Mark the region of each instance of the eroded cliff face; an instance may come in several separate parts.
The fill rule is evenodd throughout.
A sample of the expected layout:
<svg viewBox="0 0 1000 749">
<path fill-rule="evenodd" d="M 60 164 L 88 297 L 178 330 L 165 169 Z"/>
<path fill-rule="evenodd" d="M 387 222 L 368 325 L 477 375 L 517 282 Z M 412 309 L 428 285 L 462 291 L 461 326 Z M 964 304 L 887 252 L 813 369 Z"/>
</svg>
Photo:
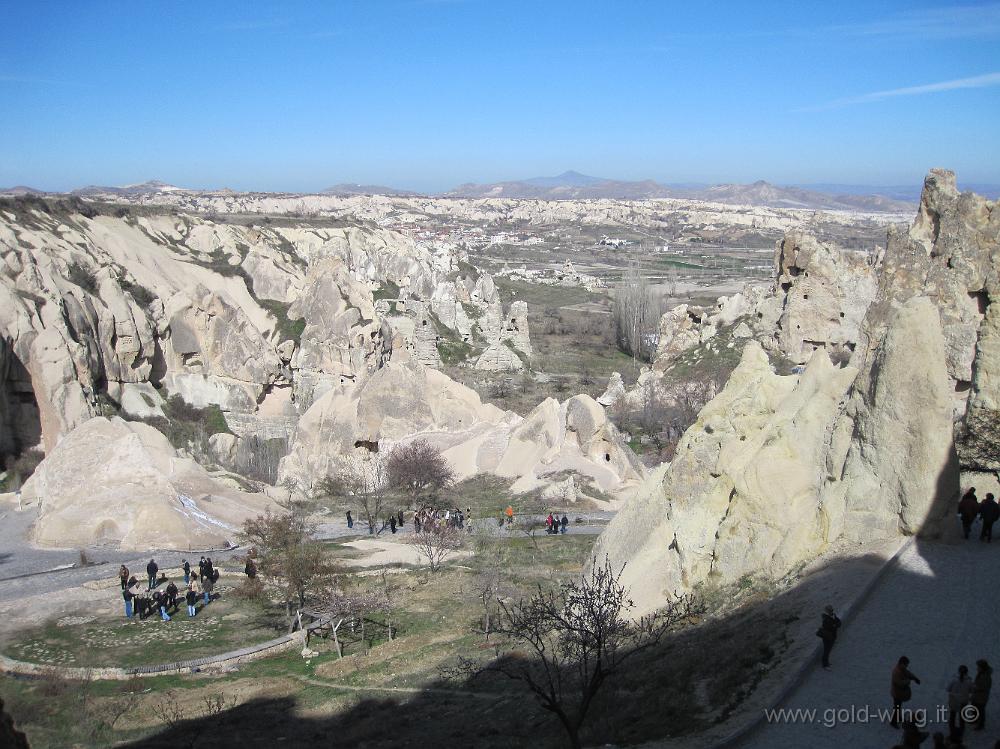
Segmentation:
<svg viewBox="0 0 1000 749">
<path fill-rule="evenodd" d="M 532 352 L 525 303 L 504 307 L 491 277 L 467 268 L 457 247 L 430 247 L 389 230 L 325 220 L 309 225 L 280 226 L 238 218 L 230 221 L 134 210 L 107 217 L 82 202 L 28 201 L 5 202 L 0 208 L 0 457 L 4 462 L 39 444 L 47 456 L 23 491 L 41 507 L 33 538 L 45 545 L 105 543 L 131 549 L 218 544 L 232 538 L 247 512 L 260 510 L 271 501 L 262 494 L 242 495 L 221 471 L 208 472 L 152 426 L 135 421 L 171 415 L 175 396 L 189 406 L 218 408 L 226 424 L 195 457 L 207 465 L 236 466 L 243 446 L 276 439 L 286 454 L 278 476 L 274 454 L 275 476 L 305 491 L 353 458 L 422 436 L 438 443 L 461 477 L 488 470 L 516 480 L 523 490 L 547 483 L 546 475 L 574 469 L 611 492 L 642 479 L 643 469 L 596 402 L 584 397 L 544 403 L 526 419 L 481 402 L 477 394 L 420 362 L 443 345 L 470 340 L 507 356 L 507 366 L 520 366 Z M 80 467 L 93 478 L 88 485 L 78 481 Z M 476 366 L 496 367 L 482 356 Z"/>
<path fill-rule="evenodd" d="M 993 408 L 996 382 L 995 325 L 990 304 L 1000 266 L 1000 231 L 995 204 L 970 194 L 958 195 L 952 173 L 936 170 L 927 177 L 919 215 L 908 232 L 890 231 L 884 255 L 873 262 L 850 256 L 818 265 L 816 259 L 830 252 L 801 237 L 787 237 L 778 250 L 778 291 L 784 293 L 771 340 L 785 353 L 800 352 L 809 361 L 799 375 L 776 376 L 760 343 L 751 341 L 722 392 L 707 404 L 682 438 L 674 460 L 656 485 L 646 484 L 600 538 L 594 554 L 627 566 L 624 574 L 645 611 L 662 604 L 670 594 L 708 583 L 733 582 L 747 574 L 782 577 L 842 541 L 863 542 L 916 533 L 936 534 L 959 492 L 959 466 L 954 437 L 965 415 L 967 394 L 971 392 L 970 408 Z M 810 323 L 826 343 L 813 348 L 807 335 L 776 323 L 802 318 L 801 303 L 826 300 Z M 836 355 L 846 341 L 855 343 L 849 363 L 833 364 L 827 351 L 832 341 Z M 780 289 L 787 275 L 799 290 Z M 826 273 L 842 266 L 854 268 L 849 274 Z"/>
</svg>

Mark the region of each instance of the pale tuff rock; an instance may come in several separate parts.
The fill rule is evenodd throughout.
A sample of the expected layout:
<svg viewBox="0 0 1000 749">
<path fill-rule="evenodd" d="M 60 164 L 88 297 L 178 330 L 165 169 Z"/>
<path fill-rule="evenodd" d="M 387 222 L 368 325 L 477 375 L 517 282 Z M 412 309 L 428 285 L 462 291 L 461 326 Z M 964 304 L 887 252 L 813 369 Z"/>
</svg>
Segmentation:
<svg viewBox="0 0 1000 749">
<path fill-rule="evenodd" d="M 192 459 L 179 456 L 162 434 L 145 424 L 98 418 L 91 419 L 72 431 L 54 448 L 22 489 L 26 501 L 36 501 L 41 505 L 32 540 L 46 546 L 73 546 L 92 542 L 109 544 L 123 550 L 144 550 L 150 548 L 211 548 L 235 541 L 240 524 L 270 503 L 261 495 L 251 495 L 229 489 L 214 480 Z"/>
<path fill-rule="evenodd" d="M 494 344 L 486 349 L 479 357 L 474 365 L 476 369 L 489 371 L 502 372 L 518 371 L 524 369 L 524 363 L 514 350 L 505 344 Z"/>
<path fill-rule="evenodd" d="M 977 367 L 972 404 L 991 402 L 986 392 L 995 385 L 990 294 L 1000 260 L 993 206 L 974 195 L 956 195 L 951 173 L 933 172 L 925 185 L 920 216 L 906 236 L 891 230 L 883 262 L 874 276 L 862 259 L 837 254 L 800 237 L 787 237 L 778 250 L 786 279 L 780 320 L 806 320 L 821 342 L 858 342 L 849 367 L 832 366 L 825 345 L 813 349 L 806 334 L 789 335 L 784 325 L 773 340 L 809 360 L 801 375 L 775 376 L 760 345 L 751 340 L 724 390 L 708 403 L 682 438 L 659 487 L 647 484 L 612 522 L 594 550 L 598 558 L 607 553 L 616 565 L 627 563 L 624 576 L 643 612 L 663 604 L 669 595 L 705 584 L 733 582 L 746 574 L 783 577 L 840 541 L 865 542 L 916 533 L 938 533 L 958 496 L 959 476 L 954 444 L 955 390 L 975 354 Z M 805 304 L 816 294 L 847 315 L 834 318 Z M 845 308 L 866 307 L 863 320 Z M 826 281 L 807 285 L 806 278 Z"/>
<path fill-rule="evenodd" d="M 482 402 L 476 392 L 403 355 L 395 358 L 358 384 L 327 393 L 301 417 L 289 455 L 281 462 L 281 478 L 294 480 L 302 490 L 325 476 L 338 473 L 352 457 L 390 449 L 396 444 L 417 438 L 425 439 L 441 449 L 461 479 L 483 471 L 517 479 L 517 491 L 547 484 L 544 475 L 569 469 L 591 477 L 604 489 L 614 491 L 641 478 L 644 469 L 607 418 L 602 407 L 587 396 L 577 396 L 562 404 L 549 398 L 524 418 Z"/>
<path fill-rule="evenodd" d="M 831 532 L 836 534 L 843 521 L 843 532 L 852 539 L 865 540 L 888 537 L 896 533 L 912 534 L 922 530 L 933 532 L 942 516 L 931 516 L 933 500 L 940 495 L 958 494 L 959 472 L 953 437 L 953 388 L 947 375 L 945 342 L 936 305 L 926 297 L 913 297 L 901 306 L 890 321 L 887 335 L 861 378 L 856 383 L 849 414 L 853 413 L 851 428 L 853 436 L 840 483 L 844 497 L 844 517 L 842 522 L 835 507 L 840 491 L 830 488 Z"/>
<path fill-rule="evenodd" d="M 814 350 L 822 347 L 831 353 L 842 353 L 849 357 L 858 340 L 860 325 L 876 293 L 876 257 L 864 252 L 853 252 L 827 246 L 804 234 L 790 232 L 777 244 L 775 256 L 776 273 L 774 301 L 765 306 L 780 303 L 780 314 L 770 330 L 774 331 L 770 345 L 796 363 L 806 363 Z M 761 309 L 760 323 L 764 322 L 765 316 Z"/>
<path fill-rule="evenodd" d="M 597 402 L 606 407 L 611 407 L 620 399 L 625 396 L 626 392 L 623 379 L 620 373 L 616 371 L 610 376 L 608 384 L 604 392 L 597 398 Z"/>
</svg>

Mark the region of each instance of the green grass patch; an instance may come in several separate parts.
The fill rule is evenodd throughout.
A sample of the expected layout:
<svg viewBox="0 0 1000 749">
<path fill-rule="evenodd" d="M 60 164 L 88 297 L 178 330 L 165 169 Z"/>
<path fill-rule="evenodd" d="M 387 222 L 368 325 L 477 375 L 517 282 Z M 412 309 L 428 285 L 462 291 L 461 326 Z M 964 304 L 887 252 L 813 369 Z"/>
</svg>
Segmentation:
<svg viewBox="0 0 1000 749">
<path fill-rule="evenodd" d="M 395 300 L 399 299 L 400 293 L 400 288 L 396 283 L 387 280 L 377 289 L 373 293 L 373 301 L 377 301 L 382 299 L 391 300 Z"/>
<path fill-rule="evenodd" d="M 306 322 L 304 318 L 290 318 L 288 314 L 291 304 L 275 300 L 265 299 L 257 299 L 258 304 L 277 320 L 275 332 L 279 341 L 291 340 L 298 346 L 305 328 Z"/>
</svg>

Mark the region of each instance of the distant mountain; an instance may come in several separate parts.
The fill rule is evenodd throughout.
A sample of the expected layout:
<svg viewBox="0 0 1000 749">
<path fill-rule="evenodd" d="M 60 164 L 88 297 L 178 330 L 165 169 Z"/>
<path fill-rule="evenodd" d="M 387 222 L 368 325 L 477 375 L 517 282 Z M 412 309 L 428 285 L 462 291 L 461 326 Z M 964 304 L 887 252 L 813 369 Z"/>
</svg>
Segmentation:
<svg viewBox="0 0 1000 749">
<path fill-rule="evenodd" d="M 664 185 L 653 180 L 625 181 L 588 176 L 572 170 L 553 177 L 543 177 L 486 184 L 466 183 L 442 195 L 446 197 L 485 198 L 520 198 L 553 200 L 574 199 L 630 199 L 635 200 L 665 198 L 692 199 L 727 203 L 774 207 L 838 210 L 856 210 L 889 212 L 912 211 L 917 195 L 911 200 L 872 194 L 829 193 L 795 187 L 778 186 L 762 181 L 747 185 L 729 184 L 706 187 L 695 185 Z"/>
<path fill-rule="evenodd" d="M 0 188 L 0 195 L 11 196 L 38 195 L 42 195 L 46 194 L 45 192 L 28 186 L 20 185 L 8 188 Z"/>
<path fill-rule="evenodd" d="M 624 181 L 588 176 L 572 170 L 553 177 L 536 177 L 522 180 L 485 184 L 466 183 L 442 195 L 446 197 L 485 198 L 522 198 L 556 200 L 575 199 L 641 199 L 674 196 L 670 189 L 651 180 L 639 181 Z"/>
<path fill-rule="evenodd" d="M 321 191 L 321 194 L 331 195 L 341 197 L 348 197 L 356 195 L 378 195 L 407 197 L 417 196 L 420 194 L 415 192 L 388 187 L 375 185 L 366 185 L 342 183 L 333 186 Z"/>
<path fill-rule="evenodd" d="M 130 197 L 173 192 L 187 192 L 189 191 L 157 180 L 151 180 L 144 183 L 117 187 L 109 186 L 88 186 L 74 190 L 70 193 L 82 197 L 90 197 L 109 194 Z"/>
</svg>

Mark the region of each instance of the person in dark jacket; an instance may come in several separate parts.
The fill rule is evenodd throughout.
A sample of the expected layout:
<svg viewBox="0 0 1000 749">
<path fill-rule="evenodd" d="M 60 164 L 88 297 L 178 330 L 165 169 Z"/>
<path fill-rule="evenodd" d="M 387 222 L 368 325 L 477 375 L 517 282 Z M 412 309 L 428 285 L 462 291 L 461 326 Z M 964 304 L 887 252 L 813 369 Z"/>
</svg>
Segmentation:
<svg viewBox="0 0 1000 749">
<path fill-rule="evenodd" d="M 821 639 L 823 645 L 822 660 L 822 667 L 825 669 L 830 669 L 830 662 L 829 657 L 837 638 L 838 631 L 841 625 L 841 620 L 836 615 L 832 606 L 828 604 L 824 610 L 820 627 L 817 634 Z"/>
<path fill-rule="evenodd" d="M 196 605 L 198 596 L 193 587 L 189 586 L 186 592 L 185 597 L 187 608 L 189 618 L 196 616 Z"/>
<path fill-rule="evenodd" d="M 901 656 L 892 671 L 890 692 L 893 702 L 893 707 L 891 719 L 892 728 L 899 728 L 902 704 L 912 698 L 911 681 L 920 684 L 920 679 L 908 669 L 910 661 L 907 656 Z"/>
<path fill-rule="evenodd" d="M 167 612 L 167 599 L 165 595 L 158 590 L 153 591 L 153 602 L 155 609 L 160 613 L 162 621 L 170 621 L 171 619 Z"/>
<path fill-rule="evenodd" d="M 248 578 L 252 580 L 256 578 L 257 570 L 256 565 L 254 561 L 251 557 L 248 557 L 246 562 L 245 569 L 245 573 Z"/>
<path fill-rule="evenodd" d="M 992 684 L 992 668 L 986 660 L 980 658 L 977 662 L 977 672 L 973 682 L 970 703 L 977 711 L 973 725 L 974 730 L 983 730 L 985 723 L 985 715 Z"/>
<path fill-rule="evenodd" d="M 174 582 L 171 580 L 168 584 L 165 590 L 164 601 L 164 607 L 172 609 L 176 614 L 177 606 L 178 589 Z"/>
<path fill-rule="evenodd" d="M 348 528 L 352 530 L 354 522 L 350 509 L 346 513 L 346 519 Z"/>
<path fill-rule="evenodd" d="M 152 558 L 147 565 L 146 569 L 148 578 L 148 590 L 151 590 L 157 586 L 157 576 L 159 568 Z"/>
<path fill-rule="evenodd" d="M 182 566 L 184 577 L 184 584 L 187 585 L 190 583 L 191 566 L 189 562 L 185 559 L 182 564 Z"/>
<path fill-rule="evenodd" d="M 122 590 L 125 590 L 127 588 L 128 582 L 130 575 L 129 569 L 122 563 L 119 570 L 119 574 L 120 582 Z"/>
<path fill-rule="evenodd" d="M 560 531 L 562 534 L 566 534 L 568 529 L 569 521 L 567 515 L 564 514 L 561 519 L 560 524 Z"/>
<path fill-rule="evenodd" d="M 958 506 L 958 513 L 961 519 L 964 537 L 965 539 L 969 538 L 971 527 L 980 510 L 979 502 L 977 497 L 975 488 L 971 487 L 962 497 Z"/>
<path fill-rule="evenodd" d="M 992 529 L 994 524 L 1000 516 L 1000 508 L 994 498 L 993 493 L 987 493 L 985 498 L 979 508 L 979 514 L 982 519 L 982 528 L 980 536 L 980 540 L 991 542 L 992 536 Z"/>
<path fill-rule="evenodd" d="M 399 509 L 397 515 L 397 524 L 400 529 L 404 526 L 404 513 L 402 509 Z"/>
<path fill-rule="evenodd" d="M 397 520 L 395 515 L 390 515 L 389 518 L 390 529 L 392 534 L 396 534 L 396 524 Z"/>
</svg>

